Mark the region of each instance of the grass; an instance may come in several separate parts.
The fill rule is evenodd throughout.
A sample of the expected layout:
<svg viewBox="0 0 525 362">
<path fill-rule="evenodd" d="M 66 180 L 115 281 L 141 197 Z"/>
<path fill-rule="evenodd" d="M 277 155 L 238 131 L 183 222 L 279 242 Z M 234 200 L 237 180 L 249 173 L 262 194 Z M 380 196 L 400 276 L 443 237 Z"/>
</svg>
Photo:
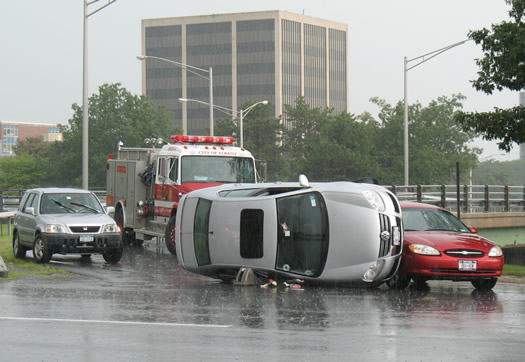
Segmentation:
<svg viewBox="0 0 525 362">
<path fill-rule="evenodd" d="M 525 277 L 525 267 L 517 265 L 505 264 L 503 270 L 503 275 L 508 276 Z"/>
<path fill-rule="evenodd" d="M 2 233 L 0 236 L 0 255 L 7 267 L 8 271 L 8 278 L 0 278 L 0 282 L 4 280 L 16 280 L 24 276 L 32 276 L 42 278 L 50 278 L 64 276 L 70 273 L 63 270 L 54 268 L 53 266 L 38 264 L 31 259 L 19 259 L 15 258 L 12 249 L 12 235 L 7 235 L 7 225 L 3 224 L 0 224 Z"/>
</svg>

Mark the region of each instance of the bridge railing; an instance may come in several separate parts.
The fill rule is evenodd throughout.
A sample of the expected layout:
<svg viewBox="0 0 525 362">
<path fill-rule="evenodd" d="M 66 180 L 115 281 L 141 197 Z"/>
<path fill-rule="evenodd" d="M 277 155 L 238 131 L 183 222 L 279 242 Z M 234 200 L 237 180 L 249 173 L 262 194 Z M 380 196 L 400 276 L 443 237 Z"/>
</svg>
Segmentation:
<svg viewBox="0 0 525 362">
<path fill-rule="evenodd" d="M 525 212 L 525 186 L 491 185 L 460 185 L 459 190 L 456 185 L 409 185 L 407 186 L 387 186 L 390 190 L 394 192 L 400 201 L 414 201 L 437 205 L 452 211 L 457 212 L 459 207 L 460 212 L 465 213 L 496 212 Z"/>
<path fill-rule="evenodd" d="M 491 185 L 460 185 L 459 192 L 459 205 L 461 213 L 504 212 L 525 212 L 525 186 Z M 389 189 L 394 192 L 400 201 L 413 201 L 434 204 L 455 212 L 458 212 L 458 190 L 456 185 L 406 185 L 404 186 L 385 186 Z M 17 209 L 21 198 L 25 190 L 0 190 L 0 211 L 11 211 Z M 105 189 L 101 188 L 91 189 L 105 205 Z"/>
</svg>

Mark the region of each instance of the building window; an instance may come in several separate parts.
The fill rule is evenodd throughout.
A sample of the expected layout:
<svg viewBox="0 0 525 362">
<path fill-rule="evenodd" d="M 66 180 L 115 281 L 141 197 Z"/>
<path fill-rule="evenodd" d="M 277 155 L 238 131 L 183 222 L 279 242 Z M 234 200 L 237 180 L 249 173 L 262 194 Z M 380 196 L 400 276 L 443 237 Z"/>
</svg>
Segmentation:
<svg viewBox="0 0 525 362">
<path fill-rule="evenodd" d="M 13 153 L 13 147 L 17 144 L 18 136 L 18 126 L 12 125 L 4 125 L 3 128 L 3 139 L 2 152 L 6 154 L 10 154 Z"/>
<path fill-rule="evenodd" d="M 242 258 L 263 258 L 263 236 L 264 214 L 263 210 L 257 209 L 245 209 L 241 211 L 240 234 L 240 253 Z"/>
</svg>

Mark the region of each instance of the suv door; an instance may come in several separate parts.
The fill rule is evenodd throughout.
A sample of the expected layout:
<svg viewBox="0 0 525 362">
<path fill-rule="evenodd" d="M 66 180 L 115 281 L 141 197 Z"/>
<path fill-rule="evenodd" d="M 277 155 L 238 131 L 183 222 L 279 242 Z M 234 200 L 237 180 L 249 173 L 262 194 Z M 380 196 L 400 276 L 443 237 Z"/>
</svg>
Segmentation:
<svg viewBox="0 0 525 362">
<path fill-rule="evenodd" d="M 19 232 L 21 242 L 27 246 L 27 245 L 31 246 L 33 242 L 34 237 L 34 233 L 36 226 L 36 216 L 31 213 L 28 213 L 28 208 L 33 208 L 35 214 L 38 212 L 38 206 L 39 194 L 35 192 L 31 192 L 26 199 L 25 202 L 19 210 L 16 216 L 16 220 Z"/>
</svg>

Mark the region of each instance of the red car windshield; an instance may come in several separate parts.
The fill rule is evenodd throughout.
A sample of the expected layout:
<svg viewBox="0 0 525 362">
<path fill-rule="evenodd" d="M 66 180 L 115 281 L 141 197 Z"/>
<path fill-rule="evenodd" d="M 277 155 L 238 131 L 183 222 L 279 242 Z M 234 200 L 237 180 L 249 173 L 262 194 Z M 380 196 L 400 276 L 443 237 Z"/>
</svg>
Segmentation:
<svg viewBox="0 0 525 362">
<path fill-rule="evenodd" d="M 418 209 L 409 208 L 403 209 L 402 214 L 405 231 L 440 231 L 463 232 L 470 232 L 469 228 L 465 225 L 451 213 L 437 209 Z"/>
</svg>

